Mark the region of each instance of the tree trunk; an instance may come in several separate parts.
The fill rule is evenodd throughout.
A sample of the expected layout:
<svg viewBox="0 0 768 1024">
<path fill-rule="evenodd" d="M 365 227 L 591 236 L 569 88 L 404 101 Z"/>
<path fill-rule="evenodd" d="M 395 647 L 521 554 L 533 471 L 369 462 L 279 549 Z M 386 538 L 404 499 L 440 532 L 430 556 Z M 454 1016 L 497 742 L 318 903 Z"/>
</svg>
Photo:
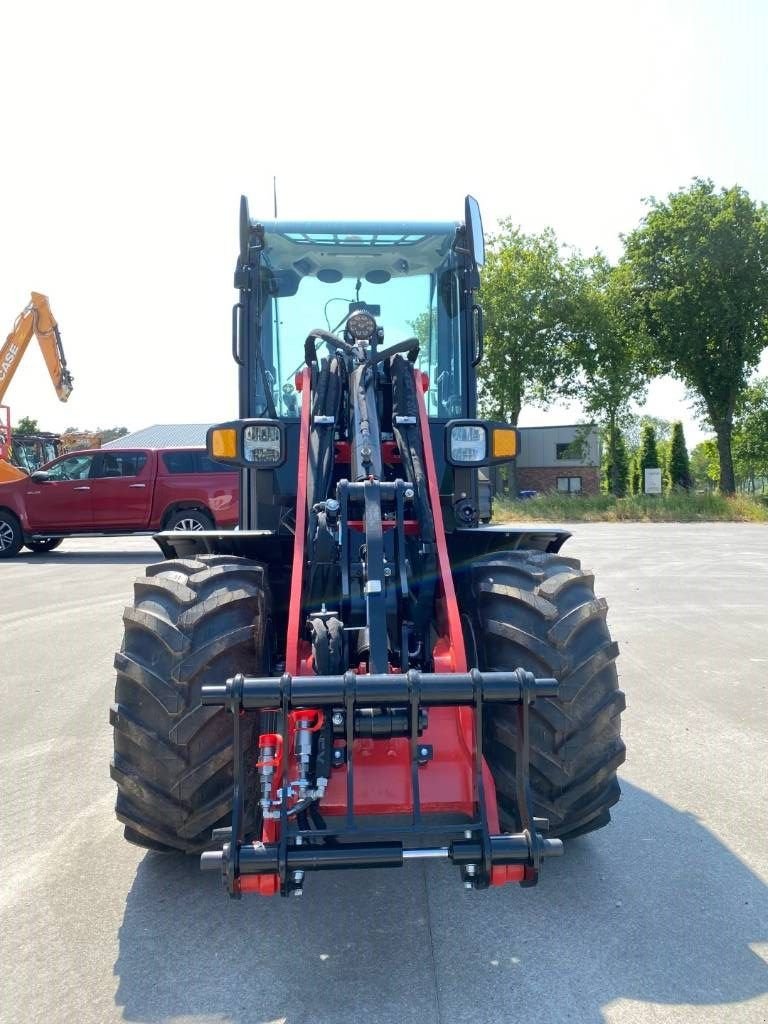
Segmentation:
<svg viewBox="0 0 768 1024">
<path fill-rule="evenodd" d="M 717 440 L 718 453 L 720 466 L 720 494 L 731 495 L 735 493 L 735 479 L 731 447 L 732 423 L 724 420 L 720 420 L 714 424 Z"/>
<path fill-rule="evenodd" d="M 614 496 L 619 496 L 620 487 L 619 474 L 619 468 L 616 455 L 616 417 L 614 412 L 611 412 L 609 419 L 609 454 L 610 476 L 610 493 Z"/>
<path fill-rule="evenodd" d="M 507 480 L 508 494 L 513 500 L 518 498 L 519 494 L 519 489 L 517 465 L 516 459 L 508 463 L 508 475 Z M 520 388 L 513 387 L 512 407 L 509 413 L 509 419 L 510 425 L 516 428 L 520 414 L 522 402 Z"/>
</svg>

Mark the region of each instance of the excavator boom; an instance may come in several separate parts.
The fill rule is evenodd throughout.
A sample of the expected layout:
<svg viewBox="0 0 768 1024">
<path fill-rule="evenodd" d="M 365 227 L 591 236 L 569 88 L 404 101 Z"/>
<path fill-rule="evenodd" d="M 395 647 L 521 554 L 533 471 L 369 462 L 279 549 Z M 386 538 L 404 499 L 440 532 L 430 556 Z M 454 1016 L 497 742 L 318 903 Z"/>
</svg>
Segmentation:
<svg viewBox="0 0 768 1024">
<path fill-rule="evenodd" d="M 0 352 L 0 403 L 3 398 L 33 335 L 37 337 L 47 368 L 58 397 L 63 402 L 67 401 L 72 391 L 72 377 L 67 367 L 57 323 L 51 311 L 47 296 L 32 291 L 30 302 L 17 319 Z"/>
<path fill-rule="evenodd" d="M 16 319 L 13 329 L 0 349 L 0 484 L 24 478 L 24 471 L 11 463 L 10 413 L 7 406 L 2 405 L 3 399 L 34 334 L 37 338 L 47 368 L 58 398 L 65 403 L 72 392 L 73 382 L 72 377 L 67 367 L 57 323 L 51 311 L 48 298 L 40 293 L 32 292 L 30 302 Z"/>
</svg>

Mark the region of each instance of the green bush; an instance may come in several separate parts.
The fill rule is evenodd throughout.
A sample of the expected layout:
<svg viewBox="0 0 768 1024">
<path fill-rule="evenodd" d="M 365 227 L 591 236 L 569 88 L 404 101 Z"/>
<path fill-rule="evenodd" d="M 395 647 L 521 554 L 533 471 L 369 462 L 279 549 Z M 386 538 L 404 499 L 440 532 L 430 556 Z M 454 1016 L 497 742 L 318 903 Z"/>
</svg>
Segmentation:
<svg viewBox="0 0 768 1024">
<path fill-rule="evenodd" d="M 679 491 L 664 495 L 638 495 L 620 498 L 605 494 L 597 495 L 582 495 L 577 499 L 566 494 L 548 493 L 523 501 L 497 501 L 494 505 L 494 518 L 496 522 L 536 521 L 559 522 L 635 521 L 666 522 L 725 521 L 740 522 L 768 522 L 768 502 L 762 503 L 742 494 L 728 497 L 715 493 L 692 493 Z"/>
</svg>

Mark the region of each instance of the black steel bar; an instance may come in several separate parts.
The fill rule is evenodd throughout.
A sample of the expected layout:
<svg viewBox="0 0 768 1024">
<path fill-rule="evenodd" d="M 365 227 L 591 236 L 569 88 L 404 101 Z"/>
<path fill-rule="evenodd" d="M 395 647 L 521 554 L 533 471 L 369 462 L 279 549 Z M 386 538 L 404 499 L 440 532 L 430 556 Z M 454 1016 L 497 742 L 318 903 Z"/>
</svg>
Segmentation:
<svg viewBox="0 0 768 1024">
<path fill-rule="evenodd" d="M 386 611 L 386 587 L 384 569 L 384 553 L 380 485 L 378 481 L 372 480 L 365 483 L 365 497 L 364 520 L 366 553 L 365 562 L 366 574 L 365 578 L 366 624 L 368 629 L 369 651 L 369 665 L 371 673 L 382 674 L 386 673 L 388 662 L 388 645 Z"/>
<path fill-rule="evenodd" d="M 346 736 L 346 786 L 347 808 L 346 815 L 347 829 L 353 832 L 355 827 L 354 814 L 354 788 L 353 765 L 354 757 L 353 753 L 354 741 L 354 694 L 351 688 L 344 693 Z M 348 673 L 344 676 L 346 685 L 347 677 Z"/>
<path fill-rule="evenodd" d="M 475 881 L 475 885 L 484 888 L 490 884 L 491 861 L 490 856 L 490 840 L 483 775 L 483 697 L 482 686 L 475 689 L 474 750 L 474 759 L 476 794 L 476 798 L 481 824 L 479 832 L 482 852 L 480 875 Z"/>
<path fill-rule="evenodd" d="M 413 687 L 411 691 L 410 708 L 410 747 L 411 769 L 412 799 L 412 825 L 414 829 L 418 828 L 421 818 L 420 791 L 419 766 L 417 749 L 418 737 L 419 704 L 417 687 Z"/>
<path fill-rule="evenodd" d="M 342 591 L 341 606 L 341 621 L 349 624 L 351 612 L 351 605 L 349 539 L 348 512 L 348 483 L 345 479 L 338 482 L 336 494 L 340 506 L 339 515 L 341 587 Z"/>
<path fill-rule="evenodd" d="M 236 694 L 229 679 L 225 684 L 206 685 L 202 689 L 202 704 L 208 706 L 236 706 L 245 710 L 276 709 L 282 706 L 284 694 L 289 707 L 305 707 L 344 705 L 349 698 L 355 706 L 389 706 L 411 703 L 411 690 L 416 689 L 420 706 L 458 706 L 475 704 L 475 691 L 481 692 L 483 703 L 530 703 L 539 698 L 558 697 L 559 681 L 549 678 L 538 679 L 520 668 L 509 672 L 482 672 L 473 668 L 469 673 L 424 673 L 414 670 L 403 673 L 379 674 L 359 674 L 349 671 L 342 675 L 320 676 L 245 677 Z"/>
<path fill-rule="evenodd" d="M 243 838 L 243 820 L 244 798 L 243 773 L 243 754 L 241 750 L 240 729 L 240 711 L 235 709 L 232 713 L 233 721 L 233 783 L 232 814 L 230 840 L 230 854 L 227 860 L 227 888 L 232 898 L 241 898 L 235 887 L 235 879 L 239 871 L 238 859 L 240 845 Z M 233 680 L 235 691 L 241 688 L 244 676 L 238 675 Z"/>
<path fill-rule="evenodd" d="M 278 871 L 281 894 L 286 895 L 287 891 L 287 877 L 288 873 L 287 862 L 288 820 L 287 814 L 288 794 L 288 767 L 290 750 L 289 745 L 288 718 L 289 706 L 286 686 L 283 690 L 283 697 L 281 705 L 281 724 L 282 746 L 280 810 L 280 831 L 278 841 L 279 856 L 278 861 Z"/>
<path fill-rule="evenodd" d="M 285 855 L 286 870 L 290 872 L 363 868 L 401 867 L 404 860 L 404 848 L 402 842 L 382 842 L 318 846 L 298 845 L 288 846 Z M 531 864 L 532 852 L 528 832 L 512 835 L 496 835 L 489 837 L 491 865 L 520 864 Z M 277 844 L 244 844 L 240 850 L 240 875 L 247 875 L 276 873 L 282 856 Z M 475 840 L 453 841 L 446 851 L 447 859 L 460 866 L 477 865 L 483 857 L 483 844 Z M 217 870 L 228 855 L 224 851 L 211 851 L 203 854 L 201 860 L 201 870 Z M 560 839 L 541 840 L 541 857 L 561 856 L 563 848 Z M 412 860 L 418 856 L 417 850 L 410 851 Z"/>
</svg>

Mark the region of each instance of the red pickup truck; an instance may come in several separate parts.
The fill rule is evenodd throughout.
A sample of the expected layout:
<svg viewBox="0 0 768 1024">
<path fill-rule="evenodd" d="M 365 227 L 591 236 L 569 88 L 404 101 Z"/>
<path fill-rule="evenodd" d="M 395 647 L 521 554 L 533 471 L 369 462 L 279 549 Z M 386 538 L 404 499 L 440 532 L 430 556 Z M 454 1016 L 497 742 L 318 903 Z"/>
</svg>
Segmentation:
<svg viewBox="0 0 768 1024">
<path fill-rule="evenodd" d="M 0 558 L 16 555 L 23 545 L 36 552 L 51 551 L 67 536 L 143 533 L 177 529 L 194 530 L 233 528 L 238 522 L 239 473 L 212 461 L 203 449 L 115 449 L 77 451 L 52 461 L 26 479 L 0 485 Z"/>
</svg>

